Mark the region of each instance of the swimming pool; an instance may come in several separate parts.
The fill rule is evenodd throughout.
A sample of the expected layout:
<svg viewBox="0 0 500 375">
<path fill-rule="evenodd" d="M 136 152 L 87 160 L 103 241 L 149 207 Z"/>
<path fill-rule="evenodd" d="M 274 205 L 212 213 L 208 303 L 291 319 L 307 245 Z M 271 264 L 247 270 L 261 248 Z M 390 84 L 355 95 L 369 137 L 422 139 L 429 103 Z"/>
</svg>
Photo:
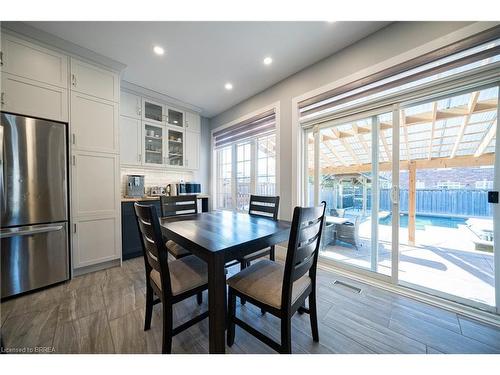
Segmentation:
<svg viewBox="0 0 500 375">
<path fill-rule="evenodd" d="M 464 225 L 467 219 L 463 218 L 456 218 L 448 217 L 420 215 L 416 215 L 416 229 L 420 230 L 424 230 L 426 225 L 429 226 L 435 226 L 449 228 L 458 228 L 459 225 Z M 400 214 L 400 227 L 404 228 L 408 228 L 408 214 Z M 380 225 L 391 225 L 392 221 L 392 215 L 379 220 Z"/>
</svg>

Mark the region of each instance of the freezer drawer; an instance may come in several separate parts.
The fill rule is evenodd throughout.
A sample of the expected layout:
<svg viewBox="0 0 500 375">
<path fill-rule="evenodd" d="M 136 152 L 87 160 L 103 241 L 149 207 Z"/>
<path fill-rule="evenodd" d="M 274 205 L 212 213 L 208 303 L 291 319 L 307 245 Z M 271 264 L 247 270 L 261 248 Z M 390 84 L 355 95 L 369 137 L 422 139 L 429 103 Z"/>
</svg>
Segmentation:
<svg viewBox="0 0 500 375">
<path fill-rule="evenodd" d="M 1 276 L 1 294 L 2 298 L 50 285 L 68 279 L 69 275 L 68 242 L 67 222 L 51 224 L 27 226 L 4 229 L 0 230 Z"/>
</svg>

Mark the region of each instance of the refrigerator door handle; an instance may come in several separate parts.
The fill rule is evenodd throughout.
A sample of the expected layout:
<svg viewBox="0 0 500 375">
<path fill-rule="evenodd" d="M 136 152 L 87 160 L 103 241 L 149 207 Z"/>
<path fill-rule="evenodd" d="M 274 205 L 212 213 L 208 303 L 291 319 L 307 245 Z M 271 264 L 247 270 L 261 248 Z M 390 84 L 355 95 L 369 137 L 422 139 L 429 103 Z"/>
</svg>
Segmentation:
<svg viewBox="0 0 500 375">
<path fill-rule="evenodd" d="M 62 230 L 64 225 L 51 225 L 49 226 L 32 226 L 25 229 L 18 230 L 17 228 L 13 229 L 5 229 L 1 230 L 0 234 L 0 238 L 6 238 L 18 236 L 22 236 L 35 234 L 40 233 L 44 233 Z"/>
</svg>

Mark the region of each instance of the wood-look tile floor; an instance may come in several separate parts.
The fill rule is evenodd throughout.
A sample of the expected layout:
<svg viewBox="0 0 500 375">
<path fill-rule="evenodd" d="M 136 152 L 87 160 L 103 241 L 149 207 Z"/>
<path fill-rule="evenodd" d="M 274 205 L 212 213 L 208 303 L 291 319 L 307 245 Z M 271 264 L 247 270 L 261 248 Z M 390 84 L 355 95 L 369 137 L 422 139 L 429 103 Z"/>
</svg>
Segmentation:
<svg viewBox="0 0 500 375">
<path fill-rule="evenodd" d="M 159 353 L 161 348 L 161 304 L 155 306 L 151 331 L 144 332 L 145 283 L 142 257 L 124 262 L 122 266 L 81 276 L 66 283 L 2 303 L 0 312 L 2 336 L 5 348 L 22 348 L 47 347 L 55 353 Z M 500 329 L 479 323 L 453 313 L 335 275 L 319 269 L 318 275 L 319 343 L 312 342 L 308 314 L 293 317 L 292 347 L 293 353 L 500 353 Z M 173 353 L 208 353 L 208 320 L 203 321 L 173 338 Z M 259 309 L 248 303 L 244 306 L 239 306 L 236 314 L 279 341 L 279 321 L 269 314 L 262 316 Z M 271 349 L 241 329 L 236 328 L 235 345 L 226 348 L 228 353 L 274 353 Z M 207 309 L 207 296 L 205 292 L 203 305 L 198 306 L 194 297 L 175 306 L 174 311 L 176 325 Z M 332 284 L 337 279 L 361 288 L 362 292 L 358 294 L 345 287 Z"/>
</svg>

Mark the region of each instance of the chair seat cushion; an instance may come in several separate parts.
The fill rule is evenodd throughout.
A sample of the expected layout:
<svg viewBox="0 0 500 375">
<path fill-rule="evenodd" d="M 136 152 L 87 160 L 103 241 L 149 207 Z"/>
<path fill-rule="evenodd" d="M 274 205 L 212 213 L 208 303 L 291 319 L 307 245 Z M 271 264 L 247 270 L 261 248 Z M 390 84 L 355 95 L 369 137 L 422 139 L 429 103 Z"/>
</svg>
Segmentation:
<svg viewBox="0 0 500 375">
<path fill-rule="evenodd" d="M 191 255 L 169 262 L 168 264 L 172 289 L 172 294 L 175 296 L 208 283 L 207 270 L 207 264 L 196 256 Z M 150 274 L 150 278 L 161 291 L 161 282 L 160 273 L 153 269 Z"/>
<path fill-rule="evenodd" d="M 240 259 L 245 260 L 250 260 L 268 255 L 270 252 L 270 248 L 264 248 L 266 249 L 259 250 L 253 253 L 247 255 Z"/>
<path fill-rule="evenodd" d="M 176 258 L 180 258 L 187 255 L 191 254 L 190 252 L 183 247 L 171 240 L 168 240 L 166 243 L 167 250 Z"/>
<path fill-rule="evenodd" d="M 265 259 L 263 259 L 240 272 L 227 280 L 228 285 L 239 292 L 258 301 L 273 307 L 277 309 L 281 309 L 282 287 L 284 272 L 284 266 L 276 262 Z M 292 304 L 298 299 L 312 282 L 307 272 L 304 276 L 294 282 L 292 289 Z"/>
</svg>

